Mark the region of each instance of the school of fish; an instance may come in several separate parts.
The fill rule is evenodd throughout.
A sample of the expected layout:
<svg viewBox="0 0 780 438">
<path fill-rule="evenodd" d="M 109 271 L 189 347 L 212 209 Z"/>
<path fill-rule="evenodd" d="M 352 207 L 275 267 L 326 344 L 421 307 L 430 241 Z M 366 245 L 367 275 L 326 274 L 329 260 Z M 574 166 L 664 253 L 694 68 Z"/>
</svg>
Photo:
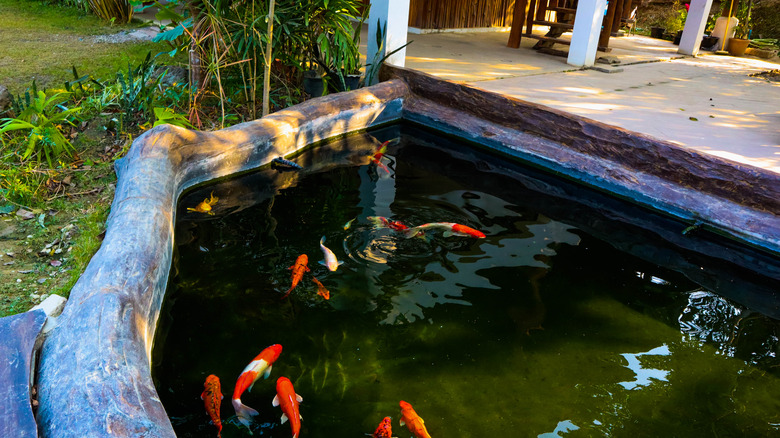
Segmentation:
<svg viewBox="0 0 780 438">
<path fill-rule="evenodd" d="M 231 401 L 239 422 L 248 428 L 251 434 L 252 417 L 259 415 L 258 411 L 244 404 L 241 400 L 243 394 L 251 390 L 261 376 L 266 379 L 270 376 L 274 364 L 280 357 L 283 347 L 279 344 L 273 344 L 260 352 L 241 372 L 236 382 Z M 425 237 L 428 232 L 441 231 L 444 237 L 454 236 L 484 239 L 486 235 L 480 231 L 462 224 L 446 222 L 426 223 L 418 226 L 410 227 L 402 222 L 379 216 L 370 216 L 365 218 L 377 227 L 384 227 L 403 234 L 405 238 Z M 292 438 L 298 438 L 301 430 L 301 421 L 300 404 L 304 400 L 295 390 L 289 378 L 281 376 L 276 381 L 276 393 L 271 404 L 282 409 L 281 423 L 290 422 Z M 217 429 L 217 437 L 221 438 L 222 426 L 220 408 L 223 397 L 219 378 L 211 373 L 206 379 L 201 397 L 207 414 Z M 423 421 L 409 402 L 401 400 L 399 404 L 401 409 L 399 424 L 408 428 L 415 438 L 431 438 Z M 282 298 L 287 298 L 303 280 L 304 274 L 311 271 L 308 265 L 309 260 L 307 254 L 300 254 L 290 268 L 291 285 Z M 325 246 L 325 235 L 318 242 L 323 255 L 323 260 L 319 262 L 331 272 L 336 271 L 343 262 L 338 260 L 334 252 Z M 370 437 L 377 438 L 392 438 L 392 430 L 391 417 L 385 416 Z M 187 208 L 188 211 L 213 214 L 211 207 L 217 203 L 219 199 L 212 194 L 194 208 Z M 383 142 L 371 157 L 369 162 L 390 171 L 381 161 L 387 150 L 387 146 L 398 139 Z M 273 165 L 280 169 L 291 170 L 302 169 L 297 163 L 279 157 L 273 160 Z M 330 291 L 315 276 L 310 274 L 319 295 L 327 301 L 330 297 Z M 350 229 L 355 217 L 343 226 L 344 230 Z"/>
</svg>

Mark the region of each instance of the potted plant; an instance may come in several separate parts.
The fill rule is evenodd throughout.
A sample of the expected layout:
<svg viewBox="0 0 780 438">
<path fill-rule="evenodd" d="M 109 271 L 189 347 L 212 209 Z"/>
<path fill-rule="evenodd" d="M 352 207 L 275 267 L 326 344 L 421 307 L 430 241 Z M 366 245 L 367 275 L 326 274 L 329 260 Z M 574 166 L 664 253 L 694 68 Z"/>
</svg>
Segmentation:
<svg viewBox="0 0 780 438">
<path fill-rule="evenodd" d="M 360 71 L 362 67 L 359 50 L 361 28 L 367 16 L 368 8 L 365 9 L 362 15 L 351 15 L 351 12 L 357 13 L 357 2 L 350 1 L 355 7 L 354 11 L 344 8 L 342 14 L 351 20 L 340 23 L 318 36 L 317 45 L 319 55 L 318 62 L 325 71 L 326 77 L 332 87 L 336 91 L 345 91 L 355 89 L 360 86 Z M 351 19 L 357 19 L 356 23 L 352 23 Z"/>
<path fill-rule="evenodd" d="M 738 23 L 735 27 L 735 32 L 734 36 L 728 40 L 728 53 L 732 56 L 744 56 L 750 40 L 747 38 L 749 29 L 747 20 Z"/>
</svg>

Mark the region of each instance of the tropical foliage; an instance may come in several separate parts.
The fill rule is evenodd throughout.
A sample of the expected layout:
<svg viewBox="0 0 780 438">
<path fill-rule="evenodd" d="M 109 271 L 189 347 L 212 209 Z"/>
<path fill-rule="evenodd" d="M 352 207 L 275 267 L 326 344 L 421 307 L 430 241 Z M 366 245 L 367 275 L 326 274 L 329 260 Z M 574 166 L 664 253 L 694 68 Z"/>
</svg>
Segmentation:
<svg viewBox="0 0 780 438">
<path fill-rule="evenodd" d="M 60 104 L 67 98 L 67 93 L 58 93 L 48 97 L 44 91 L 38 91 L 31 99 L 29 93 L 26 96 L 26 106 L 17 117 L 2 119 L 2 125 L 0 125 L 0 134 L 16 131 L 21 131 L 24 135 L 25 141 L 21 142 L 24 147 L 20 157 L 23 161 L 31 157 L 36 157 L 39 161 L 44 155 L 50 167 L 53 167 L 53 162 L 62 155 L 70 155 L 73 148 L 70 142 L 66 139 L 61 130 L 62 124 L 72 124 L 71 118 L 81 110 L 77 107 L 69 109 Z"/>
</svg>

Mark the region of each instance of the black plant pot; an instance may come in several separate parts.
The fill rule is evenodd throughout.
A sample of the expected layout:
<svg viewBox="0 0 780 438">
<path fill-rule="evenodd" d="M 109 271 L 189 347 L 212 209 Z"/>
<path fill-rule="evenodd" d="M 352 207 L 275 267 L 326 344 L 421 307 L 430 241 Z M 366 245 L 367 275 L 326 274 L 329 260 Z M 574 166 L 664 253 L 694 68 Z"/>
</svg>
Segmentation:
<svg viewBox="0 0 780 438">
<path fill-rule="evenodd" d="M 701 48 L 707 50 L 712 50 L 717 44 L 719 40 L 719 37 L 711 36 L 704 36 L 701 43 Z"/>
<path fill-rule="evenodd" d="M 304 72 L 303 77 L 303 87 L 304 91 L 312 97 L 319 97 L 323 95 L 325 90 L 323 77 L 314 70 L 309 70 Z"/>
<path fill-rule="evenodd" d="M 651 27 L 650 32 L 650 36 L 653 38 L 659 39 L 663 39 L 663 36 L 665 32 L 665 28 L 657 27 Z"/>
<path fill-rule="evenodd" d="M 360 84 L 360 80 L 361 76 L 359 74 L 355 75 L 344 75 L 343 78 L 344 82 L 342 83 L 341 77 L 337 74 L 329 74 L 328 77 L 329 81 L 332 85 L 333 89 L 338 92 L 352 90 L 359 88 Z"/>
<path fill-rule="evenodd" d="M 680 44 L 683 31 L 681 30 L 679 31 L 678 31 L 674 39 L 673 44 L 678 45 Z"/>
</svg>

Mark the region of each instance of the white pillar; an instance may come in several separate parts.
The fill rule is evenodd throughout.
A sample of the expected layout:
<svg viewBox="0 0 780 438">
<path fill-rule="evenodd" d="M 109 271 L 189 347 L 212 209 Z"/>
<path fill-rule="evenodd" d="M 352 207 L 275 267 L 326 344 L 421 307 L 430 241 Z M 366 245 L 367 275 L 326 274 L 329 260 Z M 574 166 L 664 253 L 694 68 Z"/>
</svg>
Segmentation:
<svg viewBox="0 0 780 438">
<path fill-rule="evenodd" d="M 594 65 L 598 42 L 606 9 L 606 0 L 580 0 L 576 10 L 575 19 L 567 63 L 579 67 Z"/>
<path fill-rule="evenodd" d="M 367 51 L 367 62 L 371 62 L 377 50 L 376 38 L 377 28 L 377 20 L 379 20 L 380 30 L 387 22 L 387 33 L 385 37 L 384 48 L 385 49 L 379 58 L 381 59 L 384 55 L 407 43 L 408 23 L 409 18 L 410 0 L 371 0 L 370 10 L 368 20 Z M 402 67 L 405 65 L 405 59 L 406 47 L 389 57 L 386 62 L 390 64 Z"/>
<path fill-rule="evenodd" d="M 704 32 L 710 10 L 713 0 L 692 0 L 689 9 L 685 23 L 683 32 L 678 51 L 678 53 L 688 55 L 697 55 L 699 51 L 701 42 Z"/>
</svg>

